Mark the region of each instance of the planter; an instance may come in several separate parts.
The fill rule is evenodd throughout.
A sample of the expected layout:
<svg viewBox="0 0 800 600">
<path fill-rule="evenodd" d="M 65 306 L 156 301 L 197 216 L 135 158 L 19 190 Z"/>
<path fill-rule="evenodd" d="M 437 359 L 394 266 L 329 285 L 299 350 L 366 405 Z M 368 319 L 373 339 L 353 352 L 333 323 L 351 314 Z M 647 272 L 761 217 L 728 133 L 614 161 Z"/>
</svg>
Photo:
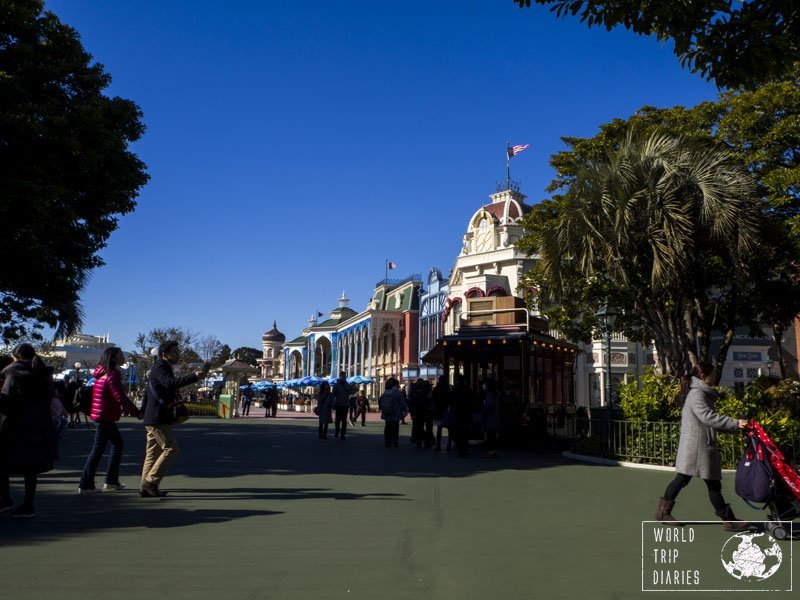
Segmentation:
<svg viewBox="0 0 800 600">
<path fill-rule="evenodd" d="M 295 411 L 298 412 L 305 412 L 305 406 L 296 405 L 295 407 Z"/>
</svg>

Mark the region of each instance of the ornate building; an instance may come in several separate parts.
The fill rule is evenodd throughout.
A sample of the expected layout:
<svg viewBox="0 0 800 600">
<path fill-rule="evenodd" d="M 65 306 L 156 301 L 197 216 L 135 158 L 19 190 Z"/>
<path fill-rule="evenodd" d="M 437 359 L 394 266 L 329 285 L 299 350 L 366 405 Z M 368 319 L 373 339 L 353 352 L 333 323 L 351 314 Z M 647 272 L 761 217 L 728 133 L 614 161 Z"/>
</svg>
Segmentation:
<svg viewBox="0 0 800 600">
<path fill-rule="evenodd" d="M 424 363 L 424 357 L 436 344 L 437 339 L 443 334 L 443 322 L 442 318 L 447 304 L 448 290 L 448 283 L 438 268 L 432 268 L 429 274 L 427 290 L 422 290 L 420 299 L 419 348 L 420 363 Z M 442 369 L 436 366 L 421 364 L 419 376 L 425 379 L 433 380 L 443 373 Z"/>
<path fill-rule="evenodd" d="M 316 315 L 309 320 L 309 324 L 298 337 L 283 345 L 284 380 L 298 379 L 306 376 L 333 377 L 343 370 L 349 376 L 359 375 L 374 378 L 379 382 L 390 376 L 395 376 L 402 380 L 416 377 L 419 371 L 418 353 L 419 299 L 422 282 L 420 277 L 414 276 L 401 280 L 382 280 L 377 283 L 368 306 L 359 313 L 349 307 L 350 300 L 343 293 L 336 308 L 331 311 L 329 318 L 322 322 L 317 321 Z"/>
<path fill-rule="evenodd" d="M 283 370 L 281 366 L 282 349 L 286 339 L 285 335 L 277 329 L 276 321 L 274 321 L 273 326 L 271 330 L 263 334 L 262 338 L 263 358 L 256 360 L 261 370 L 261 378 L 270 381 L 283 379 Z"/>
</svg>

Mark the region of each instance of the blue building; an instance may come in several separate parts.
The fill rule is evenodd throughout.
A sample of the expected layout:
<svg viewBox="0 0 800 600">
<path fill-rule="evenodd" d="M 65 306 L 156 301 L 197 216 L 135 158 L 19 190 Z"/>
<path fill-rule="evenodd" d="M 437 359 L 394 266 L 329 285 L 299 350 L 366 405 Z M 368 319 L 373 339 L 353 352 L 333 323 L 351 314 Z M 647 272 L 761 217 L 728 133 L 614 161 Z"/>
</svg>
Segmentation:
<svg viewBox="0 0 800 600">
<path fill-rule="evenodd" d="M 419 377 L 426 379 L 434 379 L 443 374 L 443 369 L 439 366 L 423 364 L 425 356 L 436 344 L 437 339 L 443 335 L 443 316 L 448 294 L 448 279 L 443 277 L 441 271 L 437 268 L 432 268 L 428 277 L 428 290 L 421 290 L 420 302 L 419 343 L 420 368 Z"/>
</svg>

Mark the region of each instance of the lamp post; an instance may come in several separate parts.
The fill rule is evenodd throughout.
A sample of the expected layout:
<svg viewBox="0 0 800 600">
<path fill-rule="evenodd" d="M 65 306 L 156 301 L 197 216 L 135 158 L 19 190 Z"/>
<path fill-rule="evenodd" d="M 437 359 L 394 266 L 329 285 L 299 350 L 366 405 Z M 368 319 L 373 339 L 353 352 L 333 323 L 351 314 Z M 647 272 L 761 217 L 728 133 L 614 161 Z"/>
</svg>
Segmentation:
<svg viewBox="0 0 800 600">
<path fill-rule="evenodd" d="M 610 307 L 607 300 L 595 314 L 605 335 L 606 349 L 606 378 L 605 393 L 608 413 L 609 429 L 610 434 L 610 424 L 612 417 L 612 409 L 611 392 L 612 388 L 611 381 L 611 336 L 618 313 L 614 308 Z"/>
<path fill-rule="evenodd" d="M 76 371 L 76 379 L 79 384 L 81 380 L 80 373 L 82 366 L 81 362 L 74 362 L 74 367 Z"/>
<path fill-rule="evenodd" d="M 766 362 L 765 360 L 765 364 L 768 370 L 768 378 L 771 378 L 771 369 L 774 363 L 773 361 L 768 359 Z"/>
</svg>

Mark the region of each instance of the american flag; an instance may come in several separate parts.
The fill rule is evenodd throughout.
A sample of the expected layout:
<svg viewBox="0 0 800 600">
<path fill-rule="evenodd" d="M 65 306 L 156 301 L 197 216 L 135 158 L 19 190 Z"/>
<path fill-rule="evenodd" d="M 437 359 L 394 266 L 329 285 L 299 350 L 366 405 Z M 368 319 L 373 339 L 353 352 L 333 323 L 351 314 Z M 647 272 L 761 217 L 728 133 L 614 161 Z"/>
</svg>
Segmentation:
<svg viewBox="0 0 800 600">
<path fill-rule="evenodd" d="M 522 145 L 516 145 L 512 147 L 507 147 L 507 153 L 508 159 L 520 153 L 529 147 L 529 144 Z"/>
<path fill-rule="evenodd" d="M 387 266 L 389 270 L 391 270 L 397 268 L 398 266 L 397 264 L 389 261 Z"/>
</svg>

